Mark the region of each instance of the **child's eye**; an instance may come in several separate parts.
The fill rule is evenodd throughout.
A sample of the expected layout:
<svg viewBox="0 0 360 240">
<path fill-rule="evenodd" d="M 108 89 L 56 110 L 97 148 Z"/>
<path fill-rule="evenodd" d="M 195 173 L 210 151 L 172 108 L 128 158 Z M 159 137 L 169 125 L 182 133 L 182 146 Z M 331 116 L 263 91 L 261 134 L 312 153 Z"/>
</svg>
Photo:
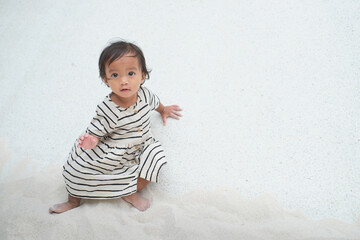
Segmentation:
<svg viewBox="0 0 360 240">
<path fill-rule="evenodd" d="M 118 74 L 116 73 L 114 73 L 110 76 L 113 78 L 117 78 L 118 76 Z"/>
<path fill-rule="evenodd" d="M 128 75 L 130 76 L 134 76 L 136 74 L 133 72 L 129 72 Z"/>
</svg>

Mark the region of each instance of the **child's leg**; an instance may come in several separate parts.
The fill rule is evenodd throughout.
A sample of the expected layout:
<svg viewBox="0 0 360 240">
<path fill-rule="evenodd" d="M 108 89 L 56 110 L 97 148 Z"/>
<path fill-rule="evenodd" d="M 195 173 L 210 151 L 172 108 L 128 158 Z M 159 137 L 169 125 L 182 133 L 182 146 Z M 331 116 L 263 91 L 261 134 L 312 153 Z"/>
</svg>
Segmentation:
<svg viewBox="0 0 360 240">
<path fill-rule="evenodd" d="M 141 191 L 147 185 L 151 182 L 141 178 L 138 178 L 137 191 L 139 191 L 135 193 L 134 194 L 123 197 L 123 199 L 131 204 L 136 208 L 141 211 L 144 211 L 150 207 L 150 200 L 145 198 L 141 197 L 139 193 L 138 192 Z"/>
<path fill-rule="evenodd" d="M 81 204 L 80 203 L 81 199 L 79 198 L 74 197 L 70 195 L 68 195 L 68 201 L 63 203 L 57 204 L 50 208 L 49 211 L 51 213 L 61 213 L 77 207 Z"/>
<path fill-rule="evenodd" d="M 147 185 L 151 182 L 147 180 L 142 178 L 138 178 L 137 186 L 137 190 L 138 192 L 140 191 L 147 186 Z"/>
</svg>

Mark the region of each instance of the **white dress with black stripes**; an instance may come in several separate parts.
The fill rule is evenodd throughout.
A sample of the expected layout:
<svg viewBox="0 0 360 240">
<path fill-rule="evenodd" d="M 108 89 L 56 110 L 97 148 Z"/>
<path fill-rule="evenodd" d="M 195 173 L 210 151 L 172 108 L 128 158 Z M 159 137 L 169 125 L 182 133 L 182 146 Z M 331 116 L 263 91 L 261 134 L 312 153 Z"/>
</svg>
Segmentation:
<svg viewBox="0 0 360 240">
<path fill-rule="evenodd" d="M 111 100 L 109 95 L 97 106 L 96 115 L 92 120 L 87 130 L 88 133 L 98 137 L 101 139 L 96 147 L 92 149 L 85 149 L 77 147 L 76 141 L 63 168 L 63 175 L 65 180 L 66 188 L 70 195 L 81 198 L 92 198 L 99 199 L 118 198 L 137 192 L 137 181 L 138 177 L 154 182 L 158 182 L 158 175 L 161 168 L 166 162 L 164 152 L 160 143 L 152 137 L 150 127 L 150 112 L 158 107 L 160 103 L 159 98 L 145 87 L 140 87 L 136 104 L 128 108 L 121 108 Z"/>
</svg>

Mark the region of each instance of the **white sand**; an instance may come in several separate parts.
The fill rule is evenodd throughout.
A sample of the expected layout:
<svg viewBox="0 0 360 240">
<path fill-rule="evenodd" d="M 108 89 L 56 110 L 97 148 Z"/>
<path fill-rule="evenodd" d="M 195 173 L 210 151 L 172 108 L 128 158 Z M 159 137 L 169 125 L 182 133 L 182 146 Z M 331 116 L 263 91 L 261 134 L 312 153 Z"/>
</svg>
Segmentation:
<svg viewBox="0 0 360 240">
<path fill-rule="evenodd" d="M 244 239 L 248 240 L 255 239 L 360 239 L 360 222 L 353 224 L 349 224 L 336 220 L 311 221 L 303 216 L 299 211 L 295 212 L 285 211 L 274 197 L 270 195 L 264 195 L 250 200 L 243 197 L 235 190 L 228 188 L 220 188 L 212 191 L 201 189 L 182 195 L 172 195 L 161 190 L 154 185 L 150 185 L 142 194 L 152 200 L 152 207 L 145 212 L 139 212 L 121 199 L 104 201 L 92 200 L 87 200 L 78 208 L 59 215 L 52 215 L 47 212 L 47 208 L 53 203 L 66 198 L 61 178 L 59 172 L 59 166 L 53 165 L 42 171 L 37 172 L 30 159 L 21 161 L 18 166 L 9 169 L 6 180 L 0 184 L 0 233 L 1 239 L 145 239 Z M 1 163 L 9 159 L 9 153 L 2 140 L 0 148 Z"/>
<path fill-rule="evenodd" d="M 359 239 L 360 191 L 360 133 L 359 129 L 360 109 L 360 22 L 358 1 L 225 1 L 220 0 L 206 1 L 123 1 L 115 0 L 99 1 L 30 1 L 1 1 L 0 10 L 1 53 L 0 58 L 0 158 L 0 239 L 63 239 L 67 236 L 78 239 L 101 236 L 156 239 L 218 239 L 220 235 L 232 240 L 236 235 L 241 239 Z M 154 203 L 149 211 L 140 213 L 121 200 L 107 201 L 88 201 L 79 208 L 63 215 L 55 216 L 47 214 L 48 206 L 67 199 L 60 171 L 74 140 L 86 127 L 94 113 L 96 104 L 109 92 L 98 77 L 97 63 L 99 54 L 108 41 L 118 37 L 137 42 L 144 51 L 149 66 L 153 71 L 146 85 L 159 95 L 164 104 L 178 103 L 184 109 L 182 121 L 170 120 L 165 128 L 155 113 L 153 120 L 153 133 L 164 145 L 169 163 L 162 171 L 159 183 L 144 192 Z"/>
</svg>

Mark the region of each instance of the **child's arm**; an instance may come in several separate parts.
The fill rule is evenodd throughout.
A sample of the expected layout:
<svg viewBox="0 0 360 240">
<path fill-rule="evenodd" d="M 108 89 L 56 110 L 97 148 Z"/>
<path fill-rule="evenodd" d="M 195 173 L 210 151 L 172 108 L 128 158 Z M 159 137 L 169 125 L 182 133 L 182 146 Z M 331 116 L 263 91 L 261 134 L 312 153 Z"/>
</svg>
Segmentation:
<svg viewBox="0 0 360 240">
<path fill-rule="evenodd" d="M 103 102 L 96 106 L 96 114 L 91 121 L 87 128 L 86 133 L 81 135 L 78 139 L 78 146 L 87 149 L 91 149 L 95 147 L 99 143 L 100 139 L 107 135 L 116 129 L 115 127 L 118 116 L 107 106 L 105 102 Z"/>
<path fill-rule="evenodd" d="M 78 147 L 81 147 L 87 149 L 91 149 L 95 147 L 98 143 L 100 139 L 90 134 L 86 133 L 82 135 L 78 138 Z"/>
<path fill-rule="evenodd" d="M 166 119 L 169 117 L 179 120 L 182 115 L 178 112 L 183 110 L 177 105 L 165 106 L 164 106 L 161 102 L 158 107 L 157 109 L 156 107 L 156 111 L 160 113 L 162 117 L 165 126 L 166 124 Z"/>
</svg>

